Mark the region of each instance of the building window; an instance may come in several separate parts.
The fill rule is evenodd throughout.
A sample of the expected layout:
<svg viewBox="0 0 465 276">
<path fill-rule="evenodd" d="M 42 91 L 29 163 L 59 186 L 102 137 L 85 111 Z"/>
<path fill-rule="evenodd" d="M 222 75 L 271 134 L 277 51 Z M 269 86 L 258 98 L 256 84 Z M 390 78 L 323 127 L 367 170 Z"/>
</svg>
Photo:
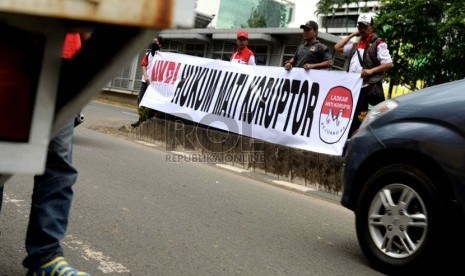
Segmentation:
<svg viewBox="0 0 465 276">
<path fill-rule="evenodd" d="M 331 28 L 341 28 L 352 27 L 356 27 L 358 16 L 359 15 L 343 15 L 339 16 L 329 16 L 325 18 L 327 19 L 322 21 L 328 26 L 326 27 Z"/>
<path fill-rule="evenodd" d="M 182 51 L 183 45 L 180 43 L 175 41 L 165 40 L 163 42 L 162 49 L 160 50 L 167 52 L 181 53 Z"/>
<path fill-rule="evenodd" d="M 136 61 L 136 58 L 129 64 L 123 67 L 110 82 L 110 86 L 116 88 L 133 91 L 138 91 L 140 86 L 142 73 L 140 63 L 147 49 L 140 51 Z"/>
<path fill-rule="evenodd" d="M 185 50 L 185 54 L 195 56 L 201 57 L 205 57 L 205 48 L 206 48 L 204 44 L 186 44 Z"/>
<path fill-rule="evenodd" d="M 214 59 L 218 59 L 226 61 L 230 61 L 230 60 L 235 48 L 235 43 L 225 42 L 220 42 L 215 42 L 213 46 L 213 51 L 212 58 Z"/>
<path fill-rule="evenodd" d="M 255 56 L 256 64 L 259 65 L 267 65 L 268 54 L 267 51 L 267 46 L 249 46 L 251 45 L 247 46 L 254 52 Z"/>
<path fill-rule="evenodd" d="M 288 44 L 284 45 L 283 55 L 280 66 L 281 65 L 284 65 L 284 63 L 294 57 L 294 55 L 298 47 L 298 45 L 293 43 L 292 44 Z"/>
</svg>

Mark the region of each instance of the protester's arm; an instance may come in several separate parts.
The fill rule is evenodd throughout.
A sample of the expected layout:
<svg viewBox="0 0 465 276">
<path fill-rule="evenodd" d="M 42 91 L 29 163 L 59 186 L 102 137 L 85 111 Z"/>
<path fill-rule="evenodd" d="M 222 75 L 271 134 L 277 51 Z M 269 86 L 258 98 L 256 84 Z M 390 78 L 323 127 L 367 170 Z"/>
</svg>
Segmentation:
<svg viewBox="0 0 465 276">
<path fill-rule="evenodd" d="M 291 58 L 291 59 L 285 62 L 284 66 L 285 70 L 291 70 L 292 68 L 295 63 L 295 59 L 293 58 Z"/>
<path fill-rule="evenodd" d="M 357 36 L 359 36 L 359 32 L 358 30 L 354 32 L 342 39 L 337 43 L 336 43 L 334 47 L 335 51 L 339 53 L 343 53 L 344 46 L 354 37 Z"/>
<path fill-rule="evenodd" d="M 363 78 L 367 77 L 376 73 L 385 72 L 389 71 L 393 66 L 393 62 L 386 43 L 385 42 L 381 42 L 377 47 L 377 57 L 381 64 L 379 66 L 369 69 L 364 69 L 362 72 L 362 76 Z"/>
<path fill-rule="evenodd" d="M 145 83 L 149 84 L 150 83 L 150 79 L 148 75 L 147 69 L 148 63 L 148 55 L 146 54 L 141 62 L 141 65 L 143 77 L 145 81 Z"/>
<path fill-rule="evenodd" d="M 150 83 L 150 79 L 148 75 L 147 68 L 146 66 L 142 66 L 142 72 L 146 83 Z"/>
<path fill-rule="evenodd" d="M 369 69 L 363 69 L 361 76 L 363 78 L 365 78 L 379 72 L 386 72 L 390 70 L 393 66 L 393 65 L 392 61 L 391 63 L 382 64 L 376 67 Z"/>
<path fill-rule="evenodd" d="M 302 67 L 306 70 L 313 69 L 323 69 L 332 67 L 333 63 L 332 60 L 326 60 L 320 63 L 310 64 L 311 63 L 304 64 L 304 67 Z"/>
</svg>

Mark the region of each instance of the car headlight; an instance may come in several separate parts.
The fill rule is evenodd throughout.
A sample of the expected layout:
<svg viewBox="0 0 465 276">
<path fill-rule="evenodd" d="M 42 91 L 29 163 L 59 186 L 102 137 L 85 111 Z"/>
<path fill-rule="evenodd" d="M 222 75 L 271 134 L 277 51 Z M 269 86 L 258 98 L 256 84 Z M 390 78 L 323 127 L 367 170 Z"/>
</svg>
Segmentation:
<svg viewBox="0 0 465 276">
<path fill-rule="evenodd" d="M 398 102 L 392 99 L 388 99 L 388 100 L 382 102 L 375 106 L 371 109 L 363 120 L 361 125 L 358 130 L 360 130 L 366 127 L 377 119 L 379 118 L 385 114 L 396 108 L 399 104 Z"/>
</svg>

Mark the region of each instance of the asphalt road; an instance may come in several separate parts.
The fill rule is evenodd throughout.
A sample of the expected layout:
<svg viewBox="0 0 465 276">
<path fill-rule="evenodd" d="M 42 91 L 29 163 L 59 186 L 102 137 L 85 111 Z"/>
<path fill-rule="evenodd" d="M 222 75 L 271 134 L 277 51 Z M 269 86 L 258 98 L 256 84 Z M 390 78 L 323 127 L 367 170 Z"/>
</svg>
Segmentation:
<svg viewBox="0 0 465 276">
<path fill-rule="evenodd" d="M 344 208 L 332 197 L 319 197 L 309 193 L 297 192 L 281 188 L 247 173 L 231 170 L 211 164 L 188 162 L 167 162 L 173 154 L 155 146 L 143 145 L 131 140 L 96 131 L 100 125 L 118 127 L 122 122 L 108 124 L 107 120 L 127 120 L 122 125 L 128 125 L 137 118 L 134 110 L 97 103 L 93 102 L 83 110 L 87 120 L 82 125 L 76 128 L 75 139 L 74 162 L 80 174 L 75 187 L 75 197 L 68 234 L 63 243 L 66 256 L 70 263 L 94 275 L 324 275 L 378 275 L 376 271 L 369 268 L 359 248 L 355 235 L 353 214 Z M 14 176 L 5 186 L 5 200 L 0 221 L 0 275 L 25 275 L 20 263 L 25 256 L 24 241 L 32 187 L 32 176 Z"/>
</svg>

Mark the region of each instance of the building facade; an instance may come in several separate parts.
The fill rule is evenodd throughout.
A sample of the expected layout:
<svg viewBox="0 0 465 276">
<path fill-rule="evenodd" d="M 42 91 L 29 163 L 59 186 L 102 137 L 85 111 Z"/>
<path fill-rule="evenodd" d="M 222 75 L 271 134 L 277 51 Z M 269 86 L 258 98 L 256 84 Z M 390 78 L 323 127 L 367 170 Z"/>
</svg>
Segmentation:
<svg viewBox="0 0 465 276">
<path fill-rule="evenodd" d="M 353 3 L 338 5 L 333 5 L 331 11 L 327 14 L 318 14 L 318 22 L 320 26 L 325 32 L 340 36 L 345 36 L 355 31 L 356 31 L 357 20 L 359 15 L 362 13 L 371 13 L 375 14 L 379 11 L 380 7 L 379 1 L 361 1 Z"/>
<path fill-rule="evenodd" d="M 212 15 L 213 19 L 208 27 L 220 29 L 235 28 L 260 27 L 287 27 L 290 21 L 293 20 L 295 7 L 294 1 L 288 0 L 197 0 L 196 5 L 196 11 L 199 12 Z"/>
</svg>

